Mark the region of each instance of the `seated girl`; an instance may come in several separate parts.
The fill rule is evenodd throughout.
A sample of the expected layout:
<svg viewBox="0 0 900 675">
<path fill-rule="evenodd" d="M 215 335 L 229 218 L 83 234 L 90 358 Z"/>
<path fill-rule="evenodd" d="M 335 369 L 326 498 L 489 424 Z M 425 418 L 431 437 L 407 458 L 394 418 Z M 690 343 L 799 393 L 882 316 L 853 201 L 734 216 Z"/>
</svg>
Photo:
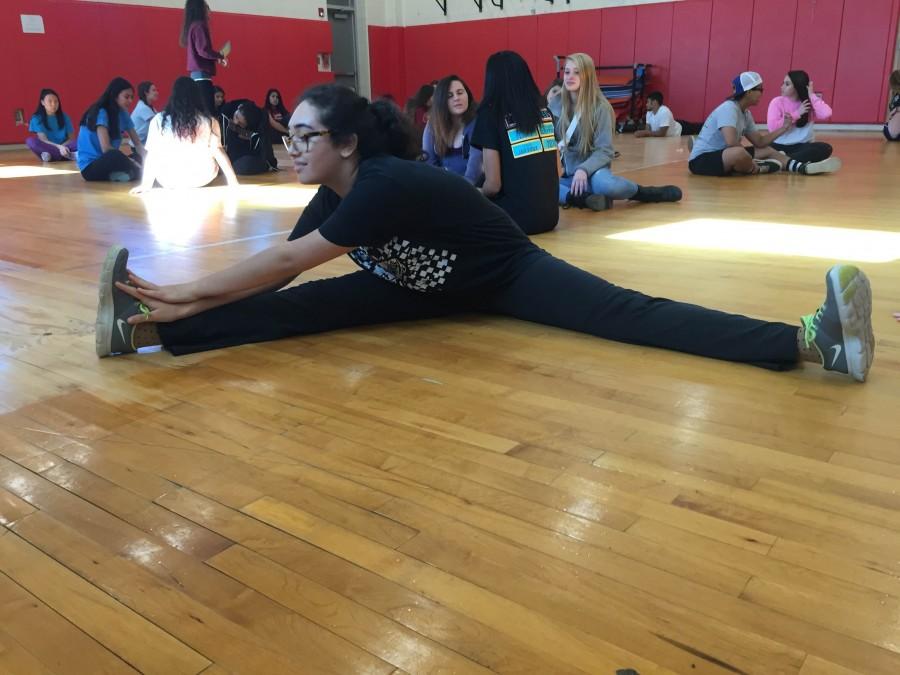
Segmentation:
<svg viewBox="0 0 900 675">
<path fill-rule="evenodd" d="M 224 104 L 220 111 L 222 142 L 236 174 L 241 175 L 255 175 L 278 169 L 269 135 L 269 124 L 264 112 L 249 99 L 235 99 Z"/>
<path fill-rule="evenodd" d="M 146 143 L 150 121 L 156 116 L 157 112 L 153 105 L 159 96 L 159 92 L 157 88 L 152 82 L 144 81 L 139 84 L 137 89 L 138 101 L 134 109 L 131 114 L 131 118 L 136 132 L 142 143 Z"/>
<path fill-rule="evenodd" d="M 551 102 L 550 109 L 558 120 L 556 129 L 562 160 L 563 174 L 559 182 L 559 203 L 597 211 L 609 208 L 615 199 L 627 199 L 643 202 L 673 202 L 681 199 L 682 193 L 678 187 L 672 185 L 660 187 L 640 186 L 632 181 L 612 174 L 610 167 L 615 155 L 613 144 L 614 114 L 611 106 L 598 85 L 594 63 L 588 54 L 576 53 L 567 57 L 564 69 L 564 90 L 558 99 Z"/>
<path fill-rule="evenodd" d="M 287 125 L 290 115 L 285 107 L 279 90 L 273 88 L 268 90 L 263 108 L 264 112 L 268 114 L 269 130 L 269 137 L 273 146 L 281 142 L 282 137 L 289 135 Z"/>
<path fill-rule="evenodd" d="M 770 147 L 772 143 L 790 130 L 794 125 L 793 117 L 788 113 L 784 113 L 781 127 L 767 134 L 762 134 L 757 130 L 749 108 L 758 104 L 763 92 L 763 80 L 757 72 L 747 71 L 733 79 L 733 94 L 710 114 L 693 144 L 689 161 L 689 170 L 695 174 L 709 176 L 726 176 L 734 173 L 748 175 L 777 172 L 782 170 L 811 175 L 837 171 L 841 166 L 840 159 L 833 157 L 817 162 L 809 162 L 792 159 L 782 152 Z M 742 145 L 741 138 L 746 138 L 753 144 L 749 147 Z"/>
<path fill-rule="evenodd" d="M 73 136 L 74 129 L 70 118 L 62 109 L 61 103 L 58 95 L 53 89 L 46 88 L 41 90 L 37 107 L 29 122 L 29 131 L 36 135 L 26 138 L 26 146 L 44 162 L 58 161 L 66 159 L 74 159 L 74 154 L 77 149 L 77 144 Z"/>
<path fill-rule="evenodd" d="M 471 139 L 475 124 L 477 105 L 467 85 L 457 75 L 451 75 L 440 80 L 435 88 L 432 112 L 424 130 L 422 148 L 427 163 L 464 176 L 470 182 L 477 185 L 483 179 L 482 156 L 481 149 L 471 147 Z"/>
<path fill-rule="evenodd" d="M 155 116 L 150 123 L 147 141 L 142 183 L 131 190 L 133 195 L 152 189 L 155 180 L 164 188 L 183 188 L 200 187 L 208 184 L 218 175 L 220 167 L 229 186 L 239 185 L 236 176 L 229 160 L 222 147 L 219 126 L 207 109 L 199 88 L 191 78 L 184 76 L 177 79 L 173 85 L 172 94 L 163 112 Z"/>
<path fill-rule="evenodd" d="M 417 138 L 421 138 L 428 120 L 433 102 L 434 84 L 425 84 L 420 87 L 414 96 L 407 100 L 405 108 L 406 115 L 413 125 Z"/>
<path fill-rule="evenodd" d="M 132 158 L 143 158 L 145 151 L 142 143 L 134 129 L 134 125 L 128 112 L 134 97 L 133 87 L 126 79 L 118 77 L 112 80 L 98 100 L 90 106 L 81 119 L 78 140 L 78 166 L 84 179 L 88 181 L 108 181 L 125 182 L 139 179 L 142 167 Z M 137 152 L 129 158 L 119 150 L 123 134 L 127 134 Z"/>
<path fill-rule="evenodd" d="M 552 100 L 559 98 L 563 90 L 563 80 L 560 78 L 555 78 L 544 92 L 544 105 L 548 107 Z"/>
<path fill-rule="evenodd" d="M 222 107 L 226 102 L 226 97 L 225 90 L 220 86 L 216 85 L 214 88 L 214 119 L 218 119 Z"/>
<path fill-rule="evenodd" d="M 891 97 L 889 105 L 889 110 L 888 117 L 883 129 L 884 136 L 889 141 L 900 141 L 900 70 L 894 70 L 890 77 Z"/>
<path fill-rule="evenodd" d="M 768 107 L 767 122 L 769 131 L 774 132 L 782 126 L 786 114 L 793 120 L 793 126 L 772 143 L 771 147 L 786 154 L 790 158 L 803 162 L 818 162 L 829 158 L 833 151 L 832 146 L 826 143 L 815 142 L 814 121 L 823 121 L 831 118 L 832 110 L 814 91 L 807 72 L 800 70 L 788 71 L 781 86 L 781 95 L 772 99 Z"/>
<path fill-rule="evenodd" d="M 557 200 L 559 169 L 558 151 L 553 133 L 552 117 L 525 61 L 519 54 L 511 51 L 494 53 L 488 60 L 486 67 L 484 97 L 478 111 L 472 138 L 472 146 L 482 150 L 485 175 L 482 193 L 503 209 L 525 234 L 537 234 L 554 229 L 558 223 L 559 211 Z"/>
</svg>

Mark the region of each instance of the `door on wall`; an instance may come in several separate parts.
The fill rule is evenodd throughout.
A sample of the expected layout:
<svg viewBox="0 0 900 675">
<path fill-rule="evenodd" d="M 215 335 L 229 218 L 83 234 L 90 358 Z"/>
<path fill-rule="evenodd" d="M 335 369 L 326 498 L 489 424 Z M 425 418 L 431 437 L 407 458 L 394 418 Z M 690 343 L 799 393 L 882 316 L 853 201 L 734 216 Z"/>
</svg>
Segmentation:
<svg viewBox="0 0 900 675">
<path fill-rule="evenodd" d="M 327 14 L 332 34 L 332 69 L 335 83 L 348 87 L 358 92 L 358 73 L 356 43 L 356 19 L 353 7 L 353 0 L 331 0 L 328 4 Z"/>
</svg>

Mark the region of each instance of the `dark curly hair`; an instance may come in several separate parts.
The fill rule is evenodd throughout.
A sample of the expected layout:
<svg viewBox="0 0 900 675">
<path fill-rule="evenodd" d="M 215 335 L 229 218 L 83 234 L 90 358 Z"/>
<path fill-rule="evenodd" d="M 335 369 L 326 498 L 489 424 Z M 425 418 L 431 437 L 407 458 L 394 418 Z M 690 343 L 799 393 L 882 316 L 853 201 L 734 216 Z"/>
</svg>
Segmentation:
<svg viewBox="0 0 900 675">
<path fill-rule="evenodd" d="M 339 144 L 349 141 L 354 134 L 357 138 L 357 148 L 363 160 L 384 153 L 404 159 L 415 159 L 421 152 L 409 122 L 394 103 L 386 100 L 377 100 L 371 103 L 348 88 L 333 84 L 322 84 L 310 88 L 301 95 L 300 102 L 306 101 L 317 109 L 321 122 L 331 132 L 329 137 L 332 143 Z"/>
<path fill-rule="evenodd" d="M 121 131 L 119 127 L 119 114 L 120 108 L 117 102 L 117 98 L 122 91 L 133 88 L 132 84 L 124 78 L 116 76 L 107 86 L 103 93 L 87 110 L 78 125 L 87 127 L 91 131 L 96 132 L 98 114 L 101 109 L 106 110 L 108 118 L 108 132 L 111 139 L 115 139 L 119 137 Z"/>
<path fill-rule="evenodd" d="M 198 86 L 196 82 L 187 76 L 180 76 L 173 84 L 172 93 L 162 114 L 162 125 L 170 124 L 176 137 L 192 141 L 196 136 L 199 125 L 203 119 L 212 120 Z"/>
</svg>

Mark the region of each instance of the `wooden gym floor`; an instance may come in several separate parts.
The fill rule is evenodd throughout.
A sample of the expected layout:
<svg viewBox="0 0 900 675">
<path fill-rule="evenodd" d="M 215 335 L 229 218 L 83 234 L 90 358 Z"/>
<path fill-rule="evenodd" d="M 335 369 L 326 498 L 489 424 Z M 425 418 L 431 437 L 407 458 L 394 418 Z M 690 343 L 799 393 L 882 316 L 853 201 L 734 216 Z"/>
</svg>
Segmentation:
<svg viewBox="0 0 900 675">
<path fill-rule="evenodd" d="M 0 671 L 11 673 L 249 673 L 611 673 L 629 667 L 641 673 L 897 674 L 900 666 L 900 330 L 890 314 L 899 310 L 900 148 L 866 134 L 829 137 L 846 164 L 837 176 L 710 179 L 688 176 L 681 139 L 621 140 L 616 170 L 645 184 L 677 183 L 686 193 L 680 205 L 619 205 L 610 213 L 563 212 L 558 230 L 538 238 L 540 245 L 619 284 L 723 309 L 793 322 L 822 302 L 824 272 L 836 260 L 861 260 L 873 283 L 877 358 L 865 386 L 810 366 L 784 374 L 590 338 L 536 325 L 480 316 L 354 330 L 176 358 L 163 352 L 97 360 L 92 349 L 97 275 L 107 245 L 127 244 L 134 270 L 165 283 L 212 271 L 282 239 L 310 194 L 288 170 L 252 183 L 231 199 L 218 189 L 130 198 L 124 185 L 88 185 L 64 163 L 41 168 L 26 151 L 0 153 Z M 657 225 L 681 244 L 609 237 Z M 353 270 L 344 260 L 326 265 L 309 278 Z"/>
</svg>

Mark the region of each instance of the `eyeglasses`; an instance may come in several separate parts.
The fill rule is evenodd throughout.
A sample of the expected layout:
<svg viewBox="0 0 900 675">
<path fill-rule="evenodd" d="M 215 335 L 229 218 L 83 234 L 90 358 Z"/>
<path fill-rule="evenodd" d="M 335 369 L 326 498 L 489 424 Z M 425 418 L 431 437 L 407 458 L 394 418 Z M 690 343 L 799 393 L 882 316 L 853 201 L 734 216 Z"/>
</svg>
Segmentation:
<svg viewBox="0 0 900 675">
<path fill-rule="evenodd" d="M 283 136 L 282 139 L 284 146 L 289 153 L 295 153 L 308 152 L 310 147 L 310 142 L 313 138 L 330 135 L 332 132 L 329 130 L 319 130 L 297 135 L 292 134 L 288 136 Z"/>
</svg>

